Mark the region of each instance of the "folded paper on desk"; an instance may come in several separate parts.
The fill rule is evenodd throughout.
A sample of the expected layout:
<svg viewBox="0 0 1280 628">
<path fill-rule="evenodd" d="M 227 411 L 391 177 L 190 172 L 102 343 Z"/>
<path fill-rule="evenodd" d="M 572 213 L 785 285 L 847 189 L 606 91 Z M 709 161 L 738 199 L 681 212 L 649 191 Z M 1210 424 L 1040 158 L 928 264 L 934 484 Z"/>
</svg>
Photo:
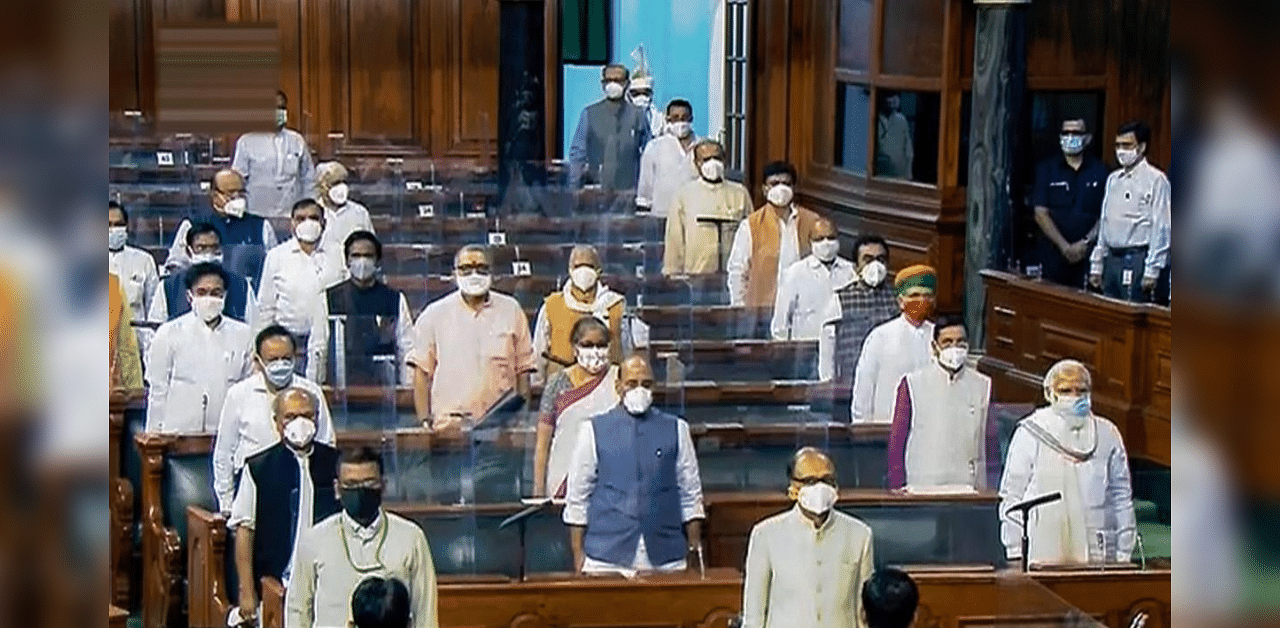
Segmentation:
<svg viewBox="0 0 1280 628">
<path fill-rule="evenodd" d="M 962 494 L 976 494 L 977 490 L 973 487 L 968 485 L 948 485 L 926 486 L 915 486 L 909 485 L 904 488 L 907 493 L 915 495 L 939 495 Z"/>
</svg>

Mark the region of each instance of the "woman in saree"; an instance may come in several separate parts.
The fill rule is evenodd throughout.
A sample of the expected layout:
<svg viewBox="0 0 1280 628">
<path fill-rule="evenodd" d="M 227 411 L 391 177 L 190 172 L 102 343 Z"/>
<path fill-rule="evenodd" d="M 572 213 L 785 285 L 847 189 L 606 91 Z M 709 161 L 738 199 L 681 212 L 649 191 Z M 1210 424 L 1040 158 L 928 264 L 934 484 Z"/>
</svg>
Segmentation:
<svg viewBox="0 0 1280 628">
<path fill-rule="evenodd" d="M 534 496 L 560 498 L 564 496 L 571 460 L 581 426 L 595 416 L 603 413 L 620 403 L 616 388 L 617 366 L 610 362 L 610 332 L 605 323 L 591 315 L 577 320 L 570 333 L 575 361 L 573 365 L 554 374 L 545 386 L 541 402 L 534 457 Z"/>
</svg>

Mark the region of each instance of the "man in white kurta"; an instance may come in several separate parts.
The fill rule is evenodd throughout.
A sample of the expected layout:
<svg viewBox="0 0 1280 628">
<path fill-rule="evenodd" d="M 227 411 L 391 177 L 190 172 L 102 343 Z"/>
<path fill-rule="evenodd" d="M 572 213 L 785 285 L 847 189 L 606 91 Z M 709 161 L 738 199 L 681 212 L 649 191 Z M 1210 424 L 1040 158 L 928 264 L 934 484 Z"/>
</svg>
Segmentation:
<svg viewBox="0 0 1280 628">
<path fill-rule="evenodd" d="M 988 416 L 991 387 L 990 378 L 969 367 L 967 331 L 962 318 L 948 316 L 934 325 L 933 358 L 930 364 L 905 376 L 898 386 L 888 449 L 888 489 L 904 489 L 908 492 L 968 492 L 985 489 L 987 484 L 987 462 L 999 458 L 998 443 L 990 434 Z"/>
<path fill-rule="evenodd" d="M 670 132 L 656 136 L 645 147 L 641 157 L 639 179 L 636 197 L 637 208 L 649 210 L 654 216 L 665 217 L 669 212 L 677 191 L 685 184 L 698 178 L 698 171 L 694 164 L 692 149 L 701 141 L 692 131 L 693 109 L 687 101 L 677 99 L 668 104 L 666 120 Z"/>
<path fill-rule="evenodd" d="M 917 265 L 900 270 L 895 279 L 895 287 L 902 314 L 880 325 L 871 331 L 864 343 L 854 374 L 851 414 L 853 423 L 890 423 L 898 385 L 905 375 L 928 365 L 932 358 L 933 323 L 929 319 L 933 314 L 936 277 L 934 269 L 928 266 Z"/>
<path fill-rule="evenodd" d="M 835 466 L 829 457 L 812 447 L 798 451 L 790 466 L 788 496 L 798 503 L 790 510 L 759 522 L 751 532 L 746 560 L 743 600 L 743 628 L 866 628 L 861 606 L 861 592 L 874 567 L 871 530 L 865 523 L 833 508 L 837 497 Z"/>
<path fill-rule="evenodd" d="M 837 289 L 851 283 L 857 276 L 853 263 L 838 256 L 838 232 L 830 221 L 824 218 L 816 223 L 811 234 L 810 254 L 785 269 L 778 282 L 770 330 L 774 340 L 818 340 L 821 334 L 825 316 Z"/>
<path fill-rule="evenodd" d="M 366 448 L 343 453 L 339 463 L 338 490 L 343 511 L 322 521 L 304 533 L 296 549 L 292 573 L 285 600 L 285 628 L 344 628 L 350 625 L 350 597 L 361 580 L 370 576 L 395 577 L 408 585 L 413 618 L 411 628 L 438 628 L 436 576 L 430 550 L 422 529 L 416 523 L 380 508 L 384 483 L 381 454 Z"/>
<path fill-rule="evenodd" d="M 717 141 L 704 140 L 694 147 L 694 162 L 700 177 L 683 185 L 676 193 L 670 213 L 666 217 L 664 244 L 663 274 L 667 276 L 706 274 L 719 272 L 727 268 L 727 253 L 734 237 L 732 229 L 754 209 L 750 193 L 742 184 L 724 178 L 724 149 Z"/>
<path fill-rule="evenodd" d="M 1133 507 L 1128 458 L 1119 432 L 1113 423 L 1092 413 L 1090 396 L 1091 378 L 1086 366 L 1074 360 L 1063 360 L 1052 366 L 1044 380 L 1044 394 L 1050 405 L 1039 409 L 1021 421 L 1011 441 L 1000 488 L 1001 536 L 1010 562 L 1021 558 L 1021 514 L 1006 514 L 1011 505 L 1059 491 L 1063 499 L 1035 508 L 1029 515 L 1029 562 L 1045 564 L 1129 562 L 1135 544 L 1136 520 Z"/>
</svg>

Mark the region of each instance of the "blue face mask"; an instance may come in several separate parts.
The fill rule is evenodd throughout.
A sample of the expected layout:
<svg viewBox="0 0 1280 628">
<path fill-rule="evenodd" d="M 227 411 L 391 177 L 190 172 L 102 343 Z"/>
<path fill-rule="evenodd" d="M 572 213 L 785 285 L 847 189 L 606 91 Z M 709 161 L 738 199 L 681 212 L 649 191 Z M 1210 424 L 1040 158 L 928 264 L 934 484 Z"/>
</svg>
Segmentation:
<svg viewBox="0 0 1280 628">
<path fill-rule="evenodd" d="M 1084 151 L 1086 143 L 1086 136 L 1082 135 L 1064 134 L 1060 136 L 1060 145 L 1063 152 L 1068 155 L 1077 155 Z"/>
<path fill-rule="evenodd" d="M 1091 396 L 1087 393 L 1079 396 L 1071 395 L 1061 395 L 1057 397 L 1053 405 L 1055 409 L 1061 416 L 1079 418 L 1086 417 L 1091 414 Z"/>
</svg>

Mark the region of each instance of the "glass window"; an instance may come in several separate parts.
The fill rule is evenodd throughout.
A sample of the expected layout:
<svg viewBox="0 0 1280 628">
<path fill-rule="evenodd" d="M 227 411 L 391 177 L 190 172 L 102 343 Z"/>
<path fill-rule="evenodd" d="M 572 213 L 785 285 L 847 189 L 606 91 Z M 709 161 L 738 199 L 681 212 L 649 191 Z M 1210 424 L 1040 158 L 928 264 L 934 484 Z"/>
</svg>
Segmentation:
<svg viewBox="0 0 1280 628">
<path fill-rule="evenodd" d="M 839 37 L 837 67 L 848 70 L 868 71 L 870 67 L 871 28 L 874 15 L 872 0 L 841 0 L 839 10 Z"/>
<path fill-rule="evenodd" d="M 925 77 L 940 77 L 942 72 L 942 54 L 945 7 L 945 0 L 885 0 L 884 5 L 884 16 L 881 73 Z"/>
<path fill-rule="evenodd" d="M 564 63 L 574 65 L 603 65 L 609 62 L 609 52 L 611 44 L 611 2 L 607 0 L 565 0 L 561 5 L 562 58 Z"/>
<path fill-rule="evenodd" d="M 838 83 L 836 93 L 836 134 L 834 162 L 836 166 L 859 174 L 865 174 L 869 142 L 867 136 L 869 118 L 871 114 L 871 94 L 869 86 L 857 84 Z"/>
<path fill-rule="evenodd" d="M 937 150 L 939 137 L 940 95 L 935 92 L 913 92 L 878 89 L 874 173 L 876 177 L 892 178 L 932 184 L 937 182 Z"/>
</svg>

